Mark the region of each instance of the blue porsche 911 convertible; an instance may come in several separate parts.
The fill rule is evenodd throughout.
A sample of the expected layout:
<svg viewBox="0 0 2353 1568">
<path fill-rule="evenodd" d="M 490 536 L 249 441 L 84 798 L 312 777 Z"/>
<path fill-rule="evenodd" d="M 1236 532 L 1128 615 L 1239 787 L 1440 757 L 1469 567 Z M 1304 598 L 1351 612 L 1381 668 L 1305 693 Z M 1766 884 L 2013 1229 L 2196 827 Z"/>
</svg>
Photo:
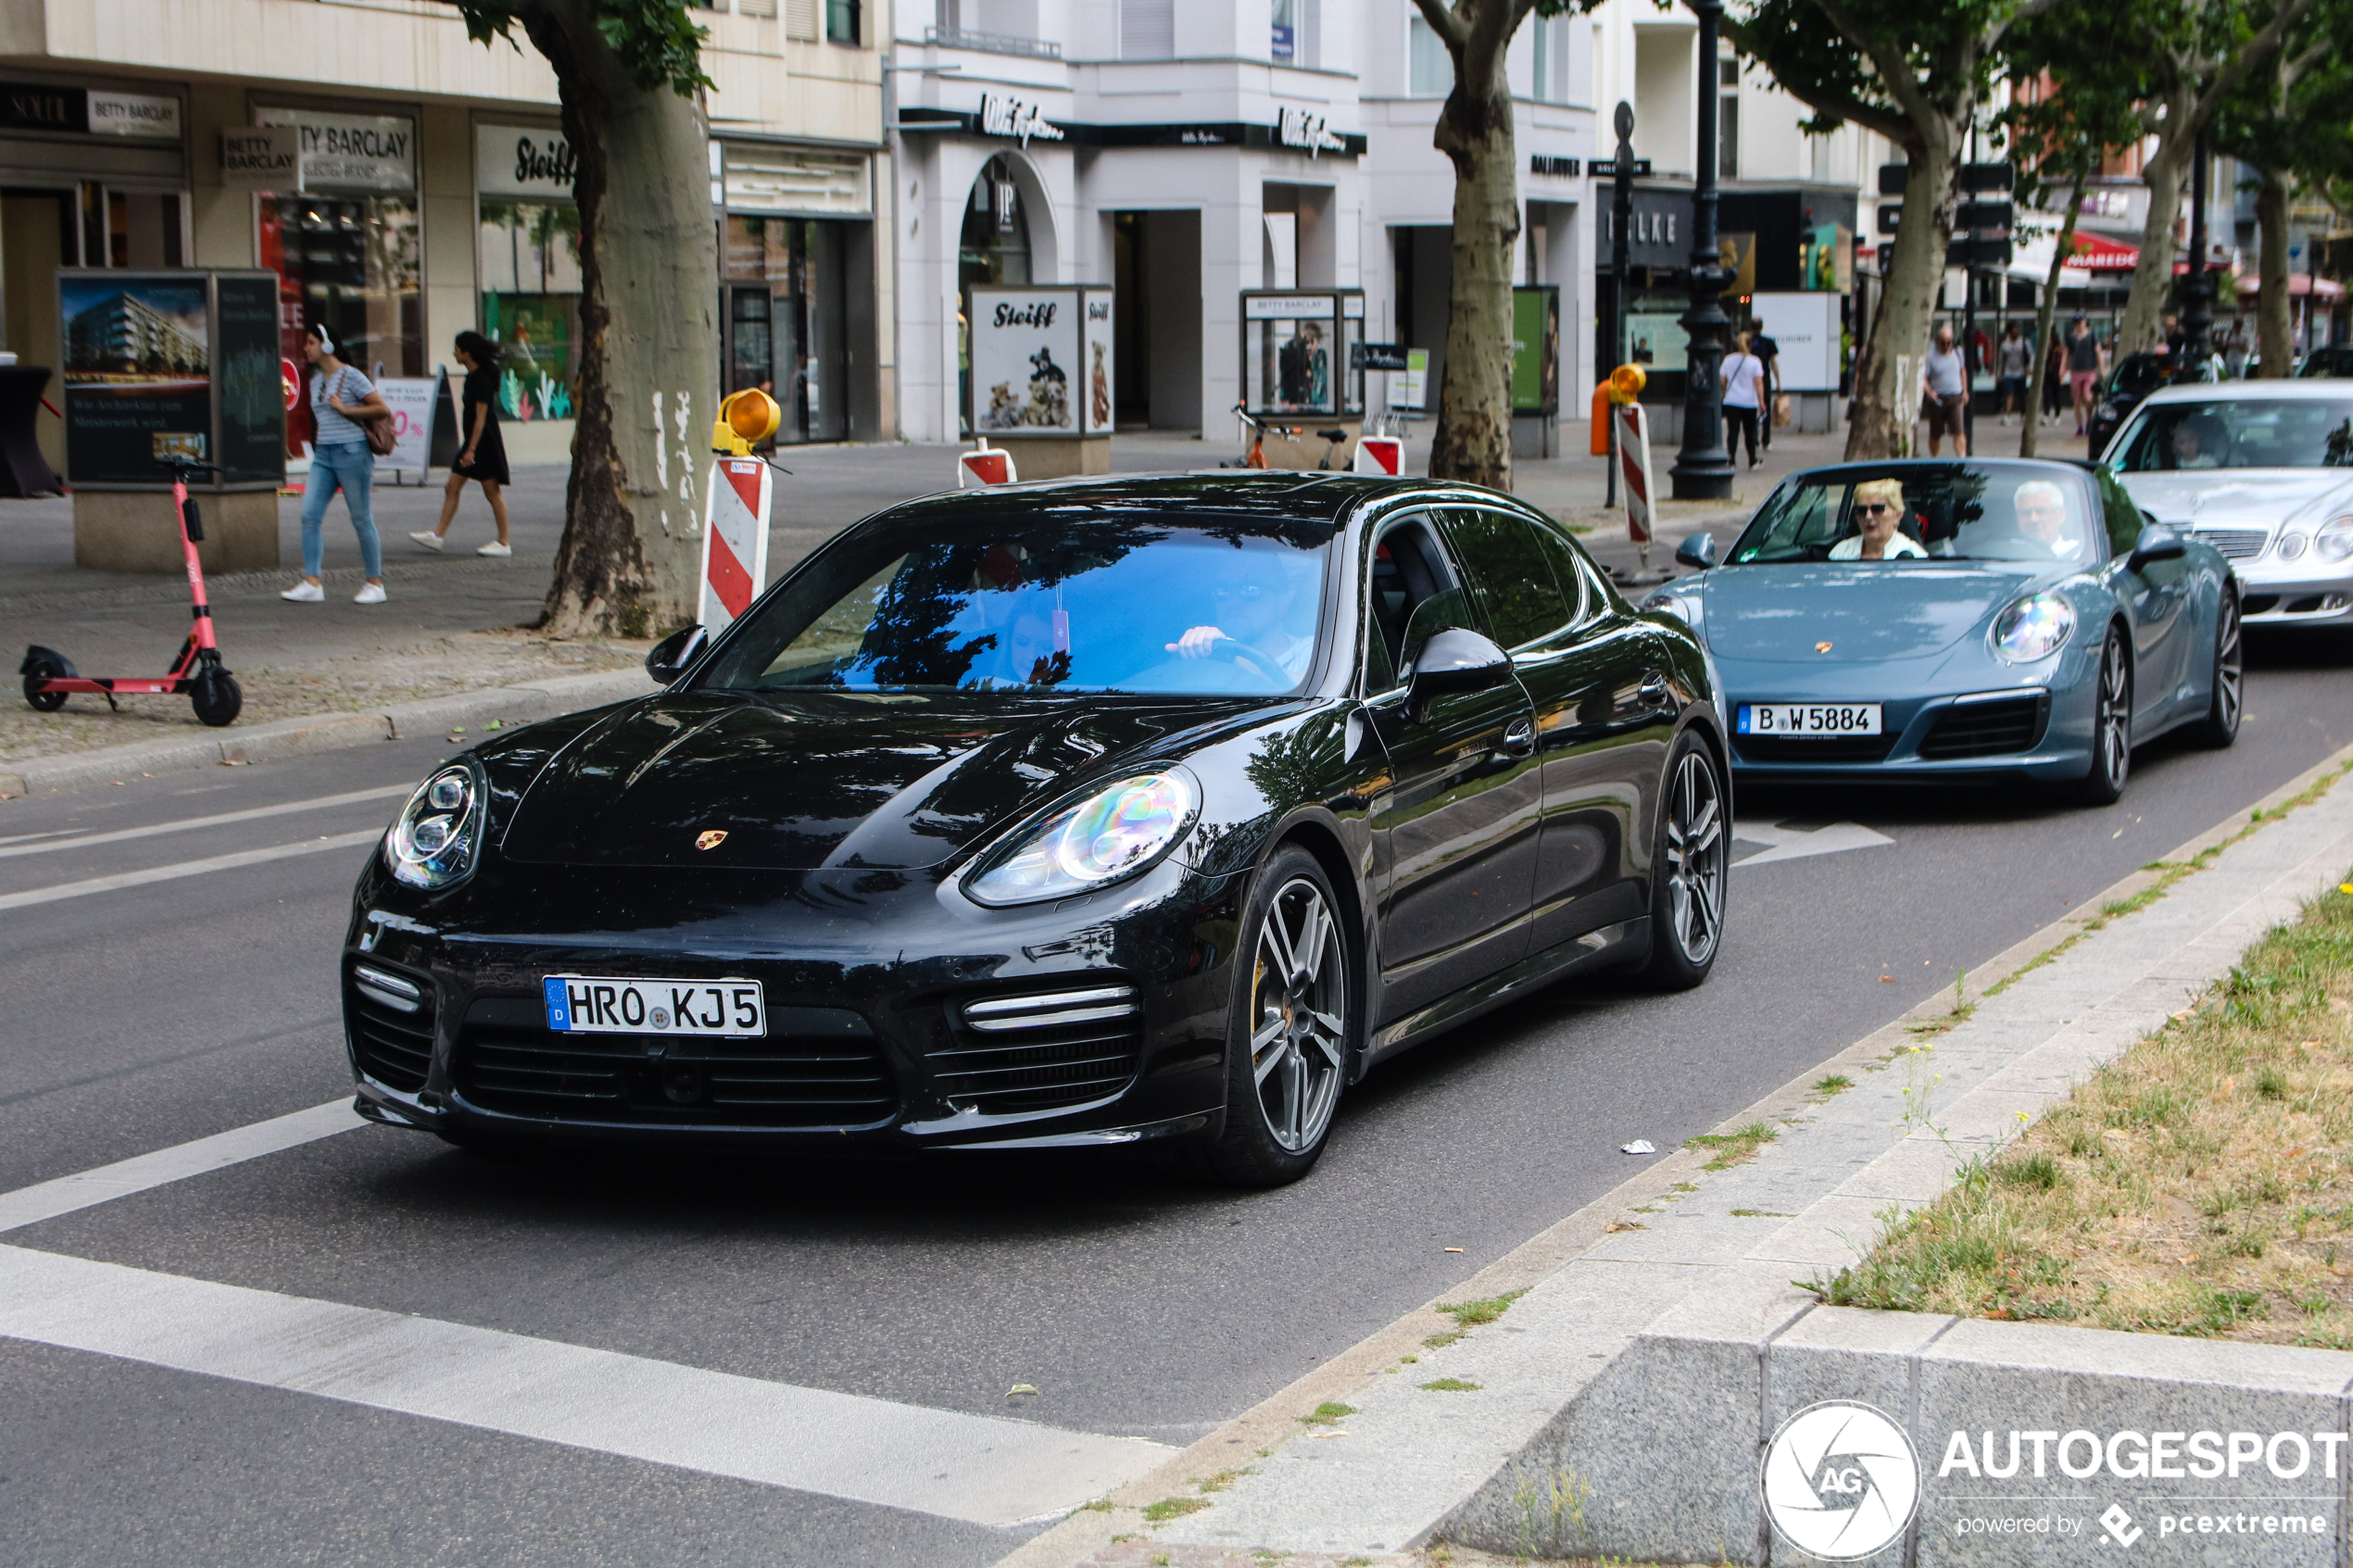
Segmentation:
<svg viewBox="0 0 2353 1568">
<path fill-rule="evenodd" d="M 1700 633 L 1715 661 L 1731 721 L 1734 771 L 1754 778 L 1875 777 L 1945 783 L 2001 776 L 2067 784 L 2087 803 L 2111 803 L 2125 788 L 2133 747 L 2184 725 L 2205 746 L 2229 746 L 2240 724 L 2243 675 L 2238 586 L 2223 556 L 2145 515 L 2111 474 L 2060 461 L 1931 459 L 1846 465 L 1796 472 L 1776 489 L 1726 552 L 1705 533 L 1683 540 L 1677 560 L 1700 570 L 1651 594 L 1644 608 L 1674 612 Z"/>
</svg>

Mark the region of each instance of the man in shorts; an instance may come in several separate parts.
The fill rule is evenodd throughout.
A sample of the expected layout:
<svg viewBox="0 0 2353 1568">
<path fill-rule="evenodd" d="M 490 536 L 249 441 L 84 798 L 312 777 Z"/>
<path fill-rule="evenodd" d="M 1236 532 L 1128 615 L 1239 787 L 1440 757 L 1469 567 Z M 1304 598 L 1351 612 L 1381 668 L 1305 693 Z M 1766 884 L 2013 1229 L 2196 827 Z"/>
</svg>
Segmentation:
<svg viewBox="0 0 2353 1568">
<path fill-rule="evenodd" d="M 2077 421 L 2075 435 L 2084 436 L 2097 387 L 2101 357 L 2100 345 L 2092 333 L 2086 320 L 2079 315 L 2072 322 L 2066 345 L 2068 370 Z"/>
<path fill-rule="evenodd" d="M 1969 454 L 1965 418 L 1969 399 L 1967 371 L 1950 324 L 1938 327 L 1934 343 L 1923 365 L 1924 407 L 1927 417 L 1931 456 L 1942 456 L 1942 440 L 1948 433 L 1954 440 L 1956 457 L 1966 458 Z"/>
</svg>

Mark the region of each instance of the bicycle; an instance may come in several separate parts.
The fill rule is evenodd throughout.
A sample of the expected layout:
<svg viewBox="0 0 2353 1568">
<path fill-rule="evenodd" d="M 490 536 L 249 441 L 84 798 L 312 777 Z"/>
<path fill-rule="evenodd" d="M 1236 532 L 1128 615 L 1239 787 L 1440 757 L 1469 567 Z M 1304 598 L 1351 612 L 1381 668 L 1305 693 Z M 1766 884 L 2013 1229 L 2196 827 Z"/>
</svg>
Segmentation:
<svg viewBox="0 0 2353 1568">
<path fill-rule="evenodd" d="M 1250 413 L 1245 403 L 1238 402 L 1232 411 L 1253 433 L 1247 452 L 1239 461 L 1220 463 L 1221 467 L 1265 470 L 1273 466 L 1265 460 L 1263 449 L 1265 440 L 1269 433 L 1287 440 L 1297 440 L 1302 433 L 1302 427 L 1273 424 L 1259 419 Z M 1317 467 L 1317 471 L 1332 471 L 1332 457 L 1349 439 L 1349 433 L 1340 427 L 1315 430 L 1315 435 L 1327 444 Z"/>
</svg>

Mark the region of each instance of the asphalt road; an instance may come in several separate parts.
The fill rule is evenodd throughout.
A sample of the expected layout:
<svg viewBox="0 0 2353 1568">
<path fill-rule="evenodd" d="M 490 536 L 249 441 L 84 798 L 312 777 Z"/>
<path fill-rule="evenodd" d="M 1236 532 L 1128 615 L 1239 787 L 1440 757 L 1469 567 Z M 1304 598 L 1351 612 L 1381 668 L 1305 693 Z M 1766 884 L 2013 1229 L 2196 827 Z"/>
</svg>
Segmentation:
<svg viewBox="0 0 2353 1568">
<path fill-rule="evenodd" d="M 127 1266 L 163 1293 L 124 1314 L 209 1311 L 171 1294 L 196 1280 L 617 1352 L 564 1392 L 576 1407 L 631 1403 L 610 1368 L 688 1369 L 1174 1445 L 1188 1442 L 1634 1173 L 1617 1147 L 1639 1136 L 1668 1149 L 1865 1034 L 2029 932 L 2353 741 L 2352 647 L 2256 648 L 2244 735 L 2231 753 L 2148 747 L 2121 806 L 2090 812 L 1994 793 L 1750 792 L 1740 816 L 1783 854 L 1735 871 L 1726 950 L 1707 987 L 1667 999 L 1601 985 L 1557 987 L 1414 1053 L 1352 1091 L 1321 1168 L 1294 1187 L 1254 1196 L 1197 1190 L 1113 1158 L 999 1156 L 903 1165 L 592 1158 L 484 1160 L 416 1135 L 367 1125 L 0 1234 L 0 1245 Z M 919 1475 L 887 1497 L 755 1482 L 625 1456 L 606 1439 L 539 1437 L 403 1412 L 399 1400 L 297 1392 L 268 1361 L 300 1355 L 300 1323 L 224 1376 L 23 1336 L 0 1338 L 0 1563 L 988 1563 L 1034 1528 L 929 1511 Z M 321 798 L 408 785 L 446 748 L 418 741 L 216 774 L 180 774 L 0 807 L 0 1209 L 20 1188 L 347 1097 L 333 960 L 361 847 L 311 847 L 383 824 L 395 793 L 319 807 Z M 279 852 L 226 868 L 28 903 L 17 896 L 257 850 Z M 1808 856 L 1806 835 L 1843 822 L 1892 842 Z M 132 836 L 103 835 L 247 811 L 243 820 Z"/>
</svg>

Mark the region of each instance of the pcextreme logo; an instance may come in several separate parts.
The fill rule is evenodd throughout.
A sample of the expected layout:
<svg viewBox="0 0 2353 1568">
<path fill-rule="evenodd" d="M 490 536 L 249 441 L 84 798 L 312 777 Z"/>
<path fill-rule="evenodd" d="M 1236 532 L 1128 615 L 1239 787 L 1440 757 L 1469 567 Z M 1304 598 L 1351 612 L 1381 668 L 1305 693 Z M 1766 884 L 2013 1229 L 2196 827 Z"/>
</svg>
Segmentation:
<svg viewBox="0 0 2353 1568">
<path fill-rule="evenodd" d="M 1835 1562 L 1856 1561 L 1880 1550 L 1904 1535 L 1919 1499 L 1921 1466 L 1903 1427 L 1875 1407 L 1857 1401 L 1830 1400 L 1808 1407 L 1783 1422 L 1767 1448 L 1761 1476 L 1763 1503 L 1773 1526 L 1791 1545 L 1819 1559 Z"/>
</svg>

